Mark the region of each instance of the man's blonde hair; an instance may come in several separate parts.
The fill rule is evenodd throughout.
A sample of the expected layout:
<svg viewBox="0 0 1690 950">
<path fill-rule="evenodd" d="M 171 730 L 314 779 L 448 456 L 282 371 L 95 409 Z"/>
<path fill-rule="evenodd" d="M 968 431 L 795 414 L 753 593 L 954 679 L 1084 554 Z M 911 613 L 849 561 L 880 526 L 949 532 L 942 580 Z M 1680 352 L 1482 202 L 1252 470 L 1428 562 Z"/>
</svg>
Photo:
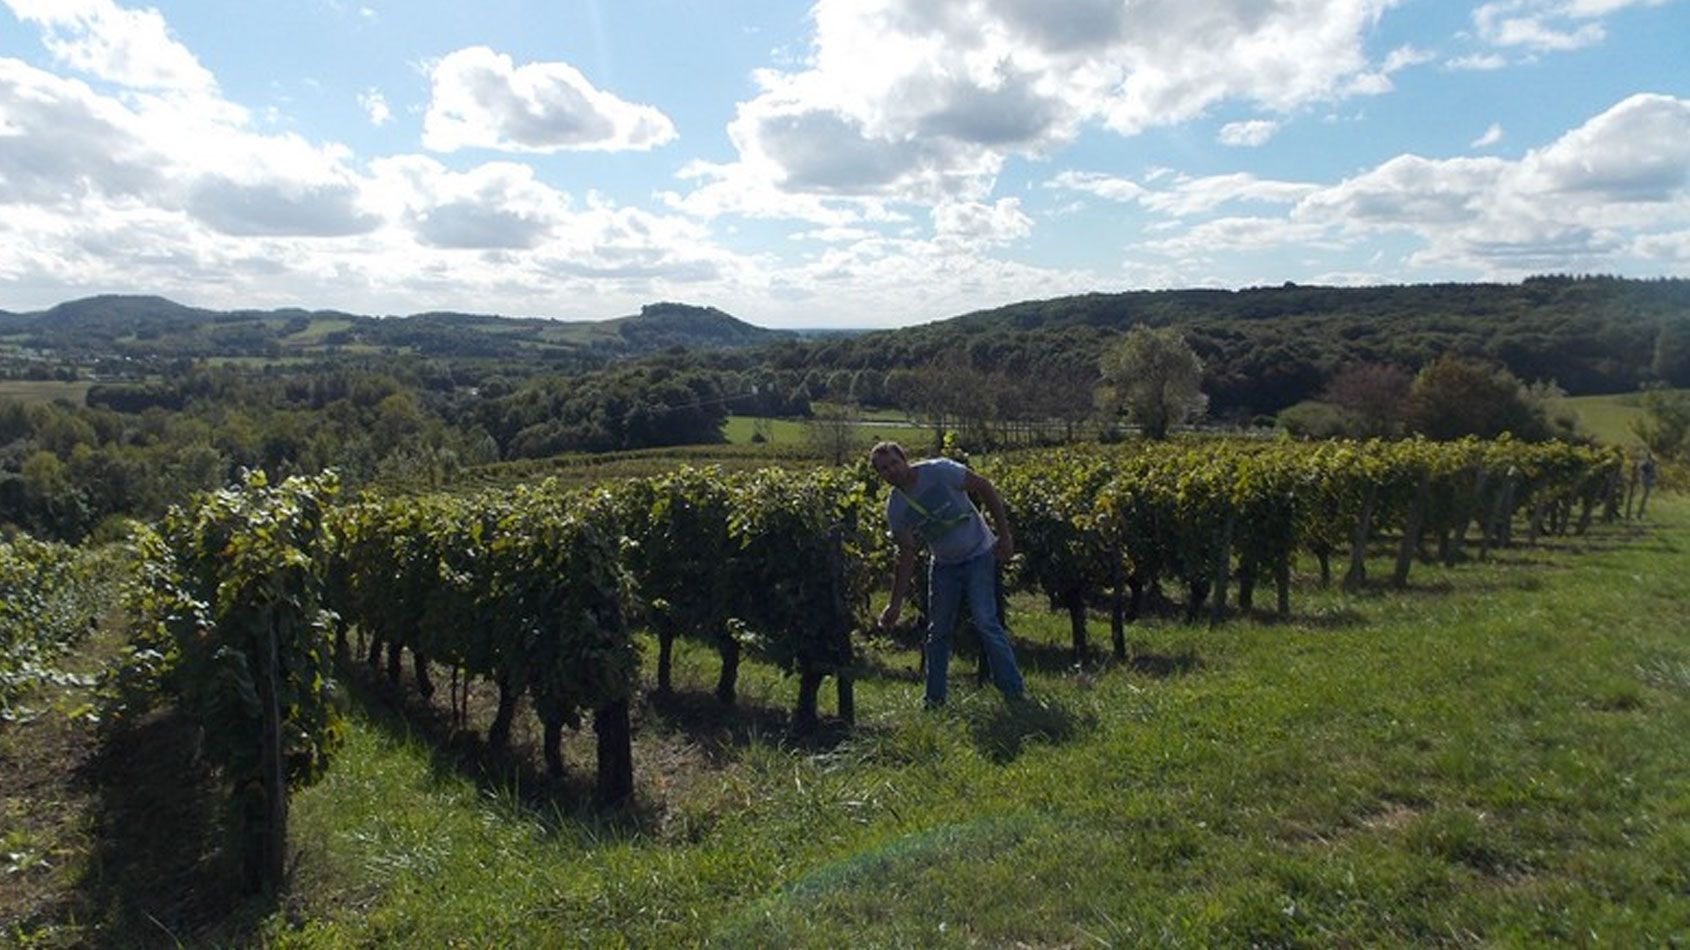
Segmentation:
<svg viewBox="0 0 1690 950">
<path fill-rule="evenodd" d="M 881 441 L 873 446 L 869 454 L 870 461 L 887 453 L 902 461 L 907 461 L 907 456 L 903 447 L 897 441 Z"/>
</svg>

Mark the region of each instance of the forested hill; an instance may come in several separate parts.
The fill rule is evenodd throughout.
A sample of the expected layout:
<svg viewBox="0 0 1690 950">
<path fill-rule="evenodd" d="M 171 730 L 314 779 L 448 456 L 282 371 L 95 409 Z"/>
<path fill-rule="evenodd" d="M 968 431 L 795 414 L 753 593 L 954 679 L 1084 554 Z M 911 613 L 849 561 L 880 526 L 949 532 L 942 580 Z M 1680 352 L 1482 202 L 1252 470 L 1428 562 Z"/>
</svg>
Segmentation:
<svg viewBox="0 0 1690 950">
<path fill-rule="evenodd" d="M 824 371 L 890 370 L 960 359 L 975 369 L 1055 382 L 1094 379 L 1098 355 L 1114 337 L 1136 324 L 1180 327 L 1206 364 L 1204 388 L 1218 411 L 1267 413 L 1316 394 L 1337 368 L 1350 363 L 1392 363 L 1414 371 L 1441 353 L 1453 352 L 1500 362 L 1526 381 L 1553 380 L 1572 394 L 1626 392 L 1653 381 L 1690 386 L 1690 281 L 1679 279 L 1636 280 L 1601 277 L 1539 277 L 1516 284 L 1449 284 L 1348 288 L 1291 285 L 1240 290 L 1179 290 L 1094 294 L 1020 303 L 919 326 L 779 349 L 778 365 Z"/>
<path fill-rule="evenodd" d="M 128 356 L 138 358 L 277 357 L 394 352 L 442 358 L 536 359 L 550 363 L 581 364 L 609 358 L 635 356 L 676 346 L 692 349 L 736 348 L 793 338 L 795 334 L 752 326 L 717 309 L 672 303 L 648 304 L 639 314 L 600 321 L 569 321 L 433 311 L 404 317 L 371 317 L 335 311 L 277 310 L 214 311 L 184 306 L 161 297 L 109 295 L 76 300 L 34 313 L 0 313 L 0 334 L 12 344 L 72 357 Z"/>
<path fill-rule="evenodd" d="M 1099 293 L 1020 303 L 909 328 L 816 338 L 754 327 L 716 309 L 673 303 L 650 304 L 635 315 L 586 323 L 459 313 L 423 313 L 405 317 L 370 317 L 332 311 L 207 311 L 155 297 L 106 296 L 71 302 L 38 313 L 0 314 L 0 354 L 22 348 L 45 354 L 27 369 L 53 363 L 85 367 L 111 355 L 140 362 L 214 357 L 311 358 L 417 355 L 450 362 L 482 361 L 482 370 L 521 378 L 535 371 L 586 371 L 626 358 L 659 354 L 670 372 L 695 368 L 767 375 L 781 392 L 874 405 L 915 405 L 923 387 L 959 392 L 971 373 L 1024 384 L 1011 401 L 1048 416 L 1089 410 L 1100 354 L 1132 325 L 1178 326 L 1205 363 L 1204 388 L 1213 414 L 1225 418 L 1269 414 L 1317 394 L 1338 369 L 1352 363 L 1389 363 L 1414 371 L 1446 351 L 1491 360 L 1529 381 L 1554 381 L 1572 395 L 1631 391 L 1651 382 L 1690 387 L 1690 280 L 1541 277 L 1514 284 L 1446 284 L 1347 288 L 1291 285 L 1240 290 L 1184 290 Z M 934 371 L 961 368 L 962 378 Z"/>
</svg>

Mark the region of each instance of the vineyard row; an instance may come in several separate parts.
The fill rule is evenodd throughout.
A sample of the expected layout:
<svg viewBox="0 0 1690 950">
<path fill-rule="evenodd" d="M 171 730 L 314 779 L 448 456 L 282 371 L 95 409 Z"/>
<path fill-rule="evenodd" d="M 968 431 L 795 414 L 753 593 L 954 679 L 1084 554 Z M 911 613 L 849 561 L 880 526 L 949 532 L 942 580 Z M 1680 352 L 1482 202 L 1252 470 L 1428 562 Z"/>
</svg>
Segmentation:
<svg viewBox="0 0 1690 950">
<path fill-rule="evenodd" d="M 207 725 L 208 742 L 250 802 L 249 872 L 255 882 L 280 879 L 287 785 L 320 776 L 340 738 L 331 671 L 354 626 L 397 678 L 402 648 L 415 655 L 418 688 L 430 692 L 429 662 L 496 683 L 500 700 L 488 737 L 495 748 L 507 741 L 519 697 L 526 693 L 542 724 L 547 765 L 559 771 L 561 731 L 591 717 L 597 739 L 599 799 L 619 803 L 633 790 L 629 705 L 640 679 L 634 627 L 648 626 L 658 639 L 657 689 L 670 689 L 670 651 L 677 636 L 712 643 L 723 659 L 716 695 L 731 704 L 740 658 L 748 650 L 798 676 L 797 729 L 815 725 L 819 685 L 835 676 L 840 718 L 852 719 L 853 634 L 872 624 L 871 599 L 885 586 L 895 554 L 882 519 L 885 489 L 864 465 L 846 469 L 733 473 L 697 468 L 567 492 L 551 482 L 467 495 L 365 496 L 338 504 L 333 474 L 269 485 L 260 477 L 175 510 L 138 538 L 143 567 L 133 606 L 141 619 L 137 655 L 148 657 L 162 687 L 194 704 Z M 1583 531 L 1595 516 L 1614 517 L 1623 505 L 1623 459 L 1616 450 L 1498 441 L 1297 444 L 1208 442 L 1125 448 L 1089 448 L 1011 456 L 982 467 L 1004 497 L 1020 551 L 1007 580 L 1041 592 L 1071 616 L 1076 655 L 1085 656 L 1088 605 L 1110 604 L 1115 652 L 1124 651 L 1123 625 L 1140 612 L 1175 603 L 1192 619 L 1224 617 L 1229 597 L 1251 609 L 1257 584 L 1272 584 L 1280 613 L 1290 611 L 1290 566 L 1297 550 L 1310 550 L 1328 580 L 1333 558 L 1347 559 L 1344 583 L 1362 583 L 1369 543 L 1386 534 L 1399 542 L 1392 582 L 1401 585 L 1420 556 L 1454 559 L 1476 541 L 1481 557 L 1521 525 L 1530 533 Z"/>
</svg>

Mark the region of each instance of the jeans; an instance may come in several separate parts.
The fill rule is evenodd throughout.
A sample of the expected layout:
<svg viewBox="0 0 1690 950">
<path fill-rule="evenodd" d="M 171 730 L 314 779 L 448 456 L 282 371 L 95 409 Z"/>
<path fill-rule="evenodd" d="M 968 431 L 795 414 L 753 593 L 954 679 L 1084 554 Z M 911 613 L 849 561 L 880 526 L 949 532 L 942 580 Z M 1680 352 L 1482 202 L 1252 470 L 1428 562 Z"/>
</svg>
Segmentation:
<svg viewBox="0 0 1690 950">
<path fill-rule="evenodd" d="M 941 705 L 946 699 L 950 642 L 963 596 L 967 596 L 973 622 L 980 633 L 982 644 L 995 685 L 1009 699 L 1020 699 L 1024 688 L 1006 632 L 998 616 L 996 593 L 996 562 L 993 552 L 987 551 L 962 563 L 931 565 L 929 575 L 928 635 L 925 646 L 926 670 L 925 700 L 928 705 Z"/>
</svg>

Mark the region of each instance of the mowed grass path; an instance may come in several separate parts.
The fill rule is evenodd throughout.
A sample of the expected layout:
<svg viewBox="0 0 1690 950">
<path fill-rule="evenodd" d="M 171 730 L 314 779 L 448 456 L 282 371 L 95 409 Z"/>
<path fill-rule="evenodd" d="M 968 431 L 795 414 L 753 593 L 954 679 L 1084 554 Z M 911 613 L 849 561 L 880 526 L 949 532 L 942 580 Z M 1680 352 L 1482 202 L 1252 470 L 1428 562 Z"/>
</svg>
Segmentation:
<svg viewBox="0 0 1690 950">
<path fill-rule="evenodd" d="M 570 741 L 575 777 L 563 790 L 520 787 L 522 768 L 484 775 L 377 701 L 357 707 L 349 745 L 323 783 L 297 796 L 292 820 L 300 857 L 295 897 L 254 936 L 296 945 L 1096 945 L 1661 944 L 1690 932 L 1690 571 L 1690 502 L 1671 500 L 1653 511 L 1647 531 L 1597 526 L 1589 537 L 1503 551 L 1492 563 L 1415 567 L 1410 590 L 1319 591 L 1300 575 L 1292 623 L 1236 619 L 1216 629 L 1158 622 L 1133 627 L 1134 662 L 1067 668 L 1065 622 L 1018 598 L 1010 615 L 1038 706 L 1017 712 L 972 684 L 971 663 L 953 664 L 953 703 L 942 713 L 921 713 L 910 651 L 870 650 L 877 674 L 859 686 L 859 729 L 844 738 L 805 747 L 785 738 L 784 718 L 795 684 L 756 664 L 746 670 L 741 711 L 723 718 L 709 706 L 714 654 L 693 646 L 679 653 L 680 697 L 638 709 L 638 806 L 628 818 L 602 822 L 577 805 L 590 769 L 590 734 Z M 1094 643 L 1107 643 L 1107 622 L 1095 623 Z"/>
</svg>

